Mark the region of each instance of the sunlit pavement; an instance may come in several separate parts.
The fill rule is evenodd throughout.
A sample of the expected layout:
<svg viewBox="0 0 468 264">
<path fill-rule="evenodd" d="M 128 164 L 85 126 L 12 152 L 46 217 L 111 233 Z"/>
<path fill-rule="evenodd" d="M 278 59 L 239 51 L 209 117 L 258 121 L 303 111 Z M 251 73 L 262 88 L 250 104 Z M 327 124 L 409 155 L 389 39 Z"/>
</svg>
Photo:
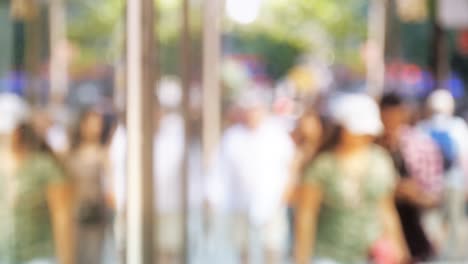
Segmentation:
<svg viewBox="0 0 468 264">
<path fill-rule="evenodd" d="M 241 262 L 236 257 L 230 245 L 223 239 L 224 235 L 222 231 L 224 226 L 220 225 L 215 225 L 215 229 L 210 232 L 205 232 L 203 225 L 203 220 L 201 210 L 191 211 L 189 229 L 191 239 L 189 243 L 190 252 L 189 253 L 189 264 L 237 264 Z M 111 238 L 108 235 L 105 248 L 103 264 L 116 264 L 120 263 L 114 253 L 115 252 Z M 441 260 L 429 262 L 424 262 L 428 264 L 468 264 L 468 258 L 464 258 L 464 260 Z M 283 262 L 286 264 L 293 263 L 288 259 Z"/>
<path fill-rule="evenodd" d="M 237 264 L 241 262 L 237 258 L 232 246 L 226 240 L 226 230 L 229 230 L 229 226 L 226 226 L 227 220 L 221 216 L 217 217 L 217 220 L 211 223 L 211 230 L 206 230 L 204 225 L 202 205 L 200 205 L 201 197 L 197 197 L 202 192 L 200 184 L 202 175 L 200 166 L 201 162 L 201 150 L 200 145 L 196 144 L 191 150 L 191 165 L 190 169 L 192 173 L 191 194 L 198 194 L 194 198 L 195 202 L 189 213 L 189 232 L 190 236 L 189 247 L 189 264 Z M 103 264 L 120 264 L 116 256 L 112 241 L 112 237 L 109 232 L 106 242 Z M 443 264 L 468 264 L 468 256 L 463 260 L 456 260 L 452 261 L 444 260 L 440 260 L 426 263 Z M 466 255 L 468 255 L 468 244 L 465 242 Z M 291 260 L 285 260 L 285 264 L 293 263 Z M 468 228 L 468 221 L 466 221 L 466 225 Z"/>
</svg>

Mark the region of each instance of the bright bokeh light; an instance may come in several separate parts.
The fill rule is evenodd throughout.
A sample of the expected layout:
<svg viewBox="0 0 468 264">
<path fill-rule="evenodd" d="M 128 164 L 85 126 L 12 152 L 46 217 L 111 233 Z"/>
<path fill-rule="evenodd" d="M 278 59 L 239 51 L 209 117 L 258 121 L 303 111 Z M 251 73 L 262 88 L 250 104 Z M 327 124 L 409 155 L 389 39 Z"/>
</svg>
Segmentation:
<svg viewBox="0 0 468 264">
<path fill-rule="evenodd" d="M 248 24 L 254 22 L 258 16 L 260 11 L 261 5 L 262 0 L 227 0 L 226 5 L 226 11 L 229 18 L 240 24 Z"/>
</svg>

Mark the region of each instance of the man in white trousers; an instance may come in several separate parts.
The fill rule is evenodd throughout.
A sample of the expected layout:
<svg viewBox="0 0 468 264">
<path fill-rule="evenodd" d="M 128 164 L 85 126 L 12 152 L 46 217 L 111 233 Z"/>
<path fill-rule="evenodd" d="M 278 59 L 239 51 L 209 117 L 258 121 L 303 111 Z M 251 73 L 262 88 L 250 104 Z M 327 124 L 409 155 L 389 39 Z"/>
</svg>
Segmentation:
<svg viewBox="0 0 468 264">
<path fill-rule="evenodd" d="M 229 241 L 233 242 L 234 248 L 240 257 L 242 263 L 283 263 L 287 238 L 287 220 L 285 194 L 290 176 L 290 168 L 294 153 L 294 145 L 284 125 L 270 114 L 269 110 L 268 99 L 265 92 L 253 90 L 247 92 L 240 98 L 239 103 L 244 112 L 244 119 L 242 123 L 233 125 L 225 131 L 206 183 L 206 198 L 211 209 L 219 215 L 224 215 L 229 223 L 227 232 Z"/>
</svg>

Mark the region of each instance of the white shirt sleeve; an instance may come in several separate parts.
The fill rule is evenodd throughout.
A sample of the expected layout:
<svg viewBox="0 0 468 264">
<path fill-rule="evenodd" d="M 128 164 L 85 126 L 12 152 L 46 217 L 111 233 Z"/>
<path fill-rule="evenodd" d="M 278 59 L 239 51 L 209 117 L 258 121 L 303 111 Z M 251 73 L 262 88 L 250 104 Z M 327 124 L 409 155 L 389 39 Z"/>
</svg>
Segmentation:
<svg viewBox="0 0 468 264">
<path fill-rule="evenodd" d="M 206 176 L 205 184 L 205 199 L 213 209 L 217 211 L 222 210 L 226 210 L 228 205 L 228 193 L 229 189 L 227 187 L 229 179 L 230 165 L 229 159 L 227 155 L 223 150 L 224 146 L 223 142 L 222 142 L 216 153 L 211 166 L 209 167 L 208 172 Z"/>
<path fill-rule="evenodd" d="M 115 198 L 116 206 L 116 210 L 123 210 L 125 206 L 126 198 L 126 173 L 127 141 L 125 128 L 121 125 L 119 125 L 114 133 L 110 144 L 109 151 L 109 159 L 111 174 L 113 185 L 113 190 Z"/>
</svg>

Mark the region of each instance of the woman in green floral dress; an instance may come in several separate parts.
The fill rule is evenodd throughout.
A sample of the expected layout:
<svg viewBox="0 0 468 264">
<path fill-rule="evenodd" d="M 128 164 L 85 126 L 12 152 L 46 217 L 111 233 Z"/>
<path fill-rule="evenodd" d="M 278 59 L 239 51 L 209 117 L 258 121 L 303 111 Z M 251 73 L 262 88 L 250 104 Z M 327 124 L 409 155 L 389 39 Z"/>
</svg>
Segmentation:
<svg viewBox="0 0 468 264">
<path fill-rule="evenodd" d="M 1 154 L 0 179 L 0 264 L 9 264 L 50 263 L 73 264 L 73 234 L 71 214 L 71 190 L 64 177 L 64 173 L 44 143 L 39 139 L 31 126 L 26 124 L 20 124 L 12 135 L 11 146 Z"/>
<path fill-rule="evenodd" d="M 324 259 L 328 263 L 353 264 L 367 263 L 374 244 L 383 239 L 388 240 L 394 249 L 391 257 L 398 263 L 402 263 L 407 256 L 407 252 L 394 206 L 393 197 L 393 192 L 396 176 L 391 160 L 384 150 L 373 144 L 374 137 L 383 130 L 377 105 L 371 98 L 363 95 L 347 95 L 338 99 L 332 110 L 332 119 L 339 128 L 333 137 L 306 171 L 296 224 L 297 232 L 295 253 L 296 263 L 301 264 L 309 263 L 312 257 L 317 264 Z"/>
</svg>

